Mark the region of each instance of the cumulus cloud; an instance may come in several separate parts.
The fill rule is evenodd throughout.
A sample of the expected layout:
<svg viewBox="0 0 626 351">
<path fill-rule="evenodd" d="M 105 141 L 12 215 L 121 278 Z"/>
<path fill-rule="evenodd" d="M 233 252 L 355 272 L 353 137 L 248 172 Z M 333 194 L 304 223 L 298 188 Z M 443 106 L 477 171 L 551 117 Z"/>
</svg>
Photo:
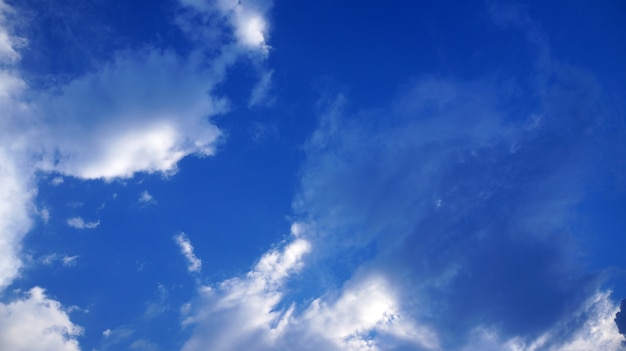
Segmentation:
<svg viewBox="0 0 626 351">
<path fill-rule="evenodd" d="M 73 228 L 80 229 L 93 229 L 97 228 L 100 224 L 100 221 L 85 222 L 83 218 L 79 217 L 72 217 L 67 220 L 67 225 Z"/>
<path fill-rule="evenodd" d="M 174 236 L 175 243 L 179 246 L 181 254 L 184 256 L 188 264 L 188 268 L 189 272 L 200 272 L 202 263 L 202 261 L 196 257 L 194 253 L 194 249 L 189 239 L 184 232 Z"/>
<path fill-rule="evenodd" d="M 46 351 L 50 350 L 69 351 L 76 351 L 80 350 L 77 338 L 84 332 L 81 328 L 70 321 L 69 316 L 60 303 L 47 297 L 42 288 L 36 287 L 30 290 L 27 295 L 8 304 L 0 304 L 0 348 L 4 350 L 29 351 Z"/>
</svg>

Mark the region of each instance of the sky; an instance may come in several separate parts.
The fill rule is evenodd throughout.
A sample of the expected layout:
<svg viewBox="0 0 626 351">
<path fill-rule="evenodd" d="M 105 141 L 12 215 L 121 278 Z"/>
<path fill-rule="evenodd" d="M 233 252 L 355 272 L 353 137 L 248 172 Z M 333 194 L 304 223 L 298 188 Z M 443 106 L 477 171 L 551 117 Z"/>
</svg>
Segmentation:
<svg viewBox="0 0 626 351">
<path fill-rule="evenodd" d="M 509 351 L 626 351 L 626 5 L 620 1 L 471 1 L 461 2 L 221 0 L 0 0 L 0 349 L 14 351 L 198 350 Z"/>
</svg>

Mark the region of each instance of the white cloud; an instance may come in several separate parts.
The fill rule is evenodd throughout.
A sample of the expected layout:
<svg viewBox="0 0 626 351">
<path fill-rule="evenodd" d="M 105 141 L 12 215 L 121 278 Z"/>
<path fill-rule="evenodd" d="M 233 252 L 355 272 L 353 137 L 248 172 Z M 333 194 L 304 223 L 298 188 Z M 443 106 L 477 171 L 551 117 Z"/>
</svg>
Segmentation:
<svg viewBox="0 0 626 351">
<path fill-rule="evenodd" d="M 64 181 L 63 177 L 55 177 L 50 181 L 51 185 L 56 186 L 57 186 L 61 185 Z"/>
<path fill-rule="evenodd" d="M 104 337 L 108 337 L 110 336 L 112 332 L 111 329 L 108 329 L 104 330 L 102 334 Z"/>
<path fill-rule="evenodd" d="M 188 263 L 188 270 L 191 272 L 200 272 L 202 263 L 202 261 L 196 257 L 194 253 L 194 249 L 185 233 L 180 233 L 173 238 L 179 247 L 181 252 L 187 261 Z"/>
<path fill-rule="evenodd" d="M 39 214 L 41 218 L 44 223 L 48 223 L 50 219 L 50 212 L 48 208 L 46 207 L 43 208 L 39 210 Z"/>
<path fill-rule="evenodd" d="M 77 339 L 82 333 L 82 329 L 71 322 L 68 315 L 59 302 L 48 298 L 44 293 L 43 289 L 36 287 L 29 291 L 27 296 L 16 300 L 8 304 L 0 304 L 0 349 L 4 350 L 25 351 L 76 351 L 80 350 Z"/>
<path fill-rule="evenodd" d="M 52 253 L 39 258 L 38 261 L 45 265 L 51 265 L 59 260 L 63 266 L 68 267 L 76 265 L 76 261 L 79 256 L 77 255 L 72 256 L 62 255 L 56 253 Z"/>
<path fill-rule="evenodd" d="M 138 201 L 141 203 L 148 204 L 152 204 L 156 203 L 156 201 L 152 195 L 147 191 L 144 191 L 140 193 Z"/>
<path fill-rule="evenodd" d="M 67 220 L 67 225 L 74 228 L 79 229 L 93 229 L 97 228 L 100 224 L 100 220 L 93 222 L 85 222 L 83 218 L 79 217 L 72 217 Z"/>
<path fill-rule="evenodd" d="M 65 256 L 61 259 L 64 266 L 72 266 L 76 265 L 76 261 L 79 256 L 77 255 L 73 255 L 75 256 Z"/>
</svg>

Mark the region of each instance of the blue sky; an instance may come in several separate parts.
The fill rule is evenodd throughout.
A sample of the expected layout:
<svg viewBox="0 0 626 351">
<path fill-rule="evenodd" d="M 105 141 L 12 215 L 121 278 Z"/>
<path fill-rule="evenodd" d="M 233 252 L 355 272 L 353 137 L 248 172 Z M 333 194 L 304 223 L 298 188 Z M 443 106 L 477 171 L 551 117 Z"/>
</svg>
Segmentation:
<svg viewBox="0 0 626 351">
<path fill-rule="evenodd" d="M 0 0 L 0 350 L 225 350 L 362 350 L 619 351 L 625 348 L 626 249 L 626 69 L 626 7 L 619 1 L 517 2 L 393 2 L 229 0 L 90 1 Z"/>
</svg>

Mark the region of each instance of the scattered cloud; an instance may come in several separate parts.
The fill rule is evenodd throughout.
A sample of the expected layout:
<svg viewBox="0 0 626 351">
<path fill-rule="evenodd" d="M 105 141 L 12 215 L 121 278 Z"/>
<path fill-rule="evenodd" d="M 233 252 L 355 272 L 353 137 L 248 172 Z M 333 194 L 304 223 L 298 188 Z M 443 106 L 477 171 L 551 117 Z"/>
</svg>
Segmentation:
<svg viewBox="0 0 626 351">
<path fill-rule="evenodd" d="M 103 331 L 102 334 L 104 337 L 108 337 L 110 336 L 112 332 L 111 329 L 107 329 Z"/>
<path fill-rule="evenodd" d="M 46 207 L 45 207 L 41 209 L 40 208 L 39 213 L 40 217 L 43 222 L 47 224 L 49 222 L 50 218 L 50 212 L 48 208 Z"/>
<path fill-rule="evenodd" d="M 156 204 L 157 201 L 154 198 L 148 191 L 144 191 L 140 193 L 138 201 L 143 204 Z"/>
<path fill-rule="evenodd" d="M 57 254 L 58 253 L 53 253 L 41 257 L 37 260 L 41 263 L 45 265 L 51 265 L 56 262 L 61 262 L 63 266 L 68 267 L 76 265 L 76 260 L 78 259 L 79 255 L 70 256 Z"/>
<path fill-rule="evenodd" d="M 67 220 L 67 225 L 74 228 L 79 229 L 93 229 L 97 228 L 100 224 L 100 220 L 93 222 L 85 222 L 83 218 L 79 217 L 72 217 Z"/>
<path fill-rule="evenodd" d="M 62 262 L 64 266 L 72 266 L 76 265 L 76 261 L 79 256 L 77 255 L 73 256 L 65 256 L 62 258 Z"/>
<path fill-rule="evenodd" d="M 58 186 L 62 184 L 63 184 L 64 180 L 63 177 L 55 177 L 51 180 L 50 184 L 54 186 Z"/>
<path fill-rule="evenodd" d="M 179 247 L 181 253 L 185 258 L 187 260 L 189 272 L 200 272 L 202 263 L 202 261 L 196 257 L 194 253 L 194 249 L 185 233 L 181 233 L 174 236 L 174 240 Z"/>
</svg>

